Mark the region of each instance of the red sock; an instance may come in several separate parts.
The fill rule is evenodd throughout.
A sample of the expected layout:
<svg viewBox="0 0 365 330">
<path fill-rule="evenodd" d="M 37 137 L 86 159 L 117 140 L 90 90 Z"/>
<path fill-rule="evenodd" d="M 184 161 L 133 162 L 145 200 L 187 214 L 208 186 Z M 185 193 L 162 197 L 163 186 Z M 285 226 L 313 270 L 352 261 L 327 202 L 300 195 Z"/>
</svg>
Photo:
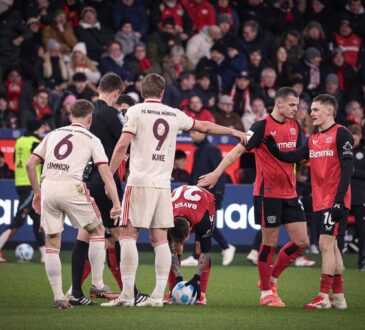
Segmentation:
<svg viewBox="0 0 365 330">
<path fill-rule="evenodd" d="M 261 286 L 261 290 L 264 291 L 271 290 L 271 280 L 270 282 L 272 271 L 272 264 L 274 256 L 275 248 L 270 246 L 261 244 L 259 253 L 258 258 L 258 268 Z"/>
<path fill-rule="evenodd" d="M 320 283 L 320 292 L 326 294 L 328 294 L 332 286 L 333 280 L 333 276 L 331 275 L 325 274 L 321 274 Z"/>
<path fill-rule="evenodd" d="M 289 267 L 292 262 L 303 253 L 304 248 L 305 247 L 296 245 L 294 242 L 290 241 L 287 244 L 282 247 L 275 262 L 273 266 L 272 272 L 272 276 L 276 278 L 279 278 L 280 274 L 288 267 Z"/>
<path fill-rule="evenodd" d="M 82 285 L 90 273 L 91 271 L 91 266 L 89 261 L 88 258 L 85 262 L 82 275 L 81 283 Z"/>
<path fill-rule="evenodd" d="M 174 286 L 176 281 L 176 277 L 173 271 L 171 270 L 170 270 L 168 278 L 168 288 L 169 292 L 171 292 Z"/>
<path fill-rule="evenodd" d="M 107 259 L 108 267 L 116 281 L 121 291 L 123 288 L 123 286 L 121 278 L 121 274 L 118 262 L 117 261 L 116 253 L 115 248 L 108 248 L 107 251 Z"/>
<path fill-rule="evenodd" d="M 201 290 L 204 294 L 206 292 L 209 280 L 211 268 L 211 260 L 209 257 L 209 260 L 205 269 L 202 274 L 200 278 L 200 284 Z"/>
<path fill-rule="evenodd" d="M 333 294 L 336 294 L 343 293 L 343 278 L 342 274 L 337 274 L 333 276 L 332 290 Z"/>
</svg>

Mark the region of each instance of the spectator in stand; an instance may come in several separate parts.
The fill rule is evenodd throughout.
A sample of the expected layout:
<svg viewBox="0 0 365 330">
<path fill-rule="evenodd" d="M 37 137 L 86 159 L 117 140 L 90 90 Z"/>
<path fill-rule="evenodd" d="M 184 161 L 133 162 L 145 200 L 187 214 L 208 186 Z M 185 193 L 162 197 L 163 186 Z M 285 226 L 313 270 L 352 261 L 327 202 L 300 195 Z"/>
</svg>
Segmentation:
<svg viewBox="0 0 365 330">
<path fill-rule="evenodd" d="M 60 45 L 57 41 L 53 39 L 49 39 L 47 45 L 47 50 L 44 55 L 43 70 L 43 76 L 45 79 L 45 83 L 48 88 L 60 90 L 62 89 L 64 83 L 68 81 L 68 73 L 67 68 L 62 55 L 60 51 Z"/>
<path fill-rule="evenodd" d="M 69 117 L 72 104 L 77 100 L 75 96 L 73 94 L 69 94 L 62 100 L 62 105 L 55 115 L 55 124 L 56 128 L 57 128 L 70 125 L 70 121 Z"/>
<path fill-rule="evenodd" d="M 327 65 L 326 70 L 327 73 L 333 73 L 337 75 L 339 82 L 339 88 L 344 94 L 347 99 L 352 92 L 357 91 L 359 86 L 358 75 L 351 65 L 347 64 L 344 60 L 343 52 L 341 48 L 337 47 L 332 51 L 331 62 Z"/>
<path fill-rule="evenodd" d="M 328 60 L 330 56 L 328 45 L 328 41 L 327 41 L 325 33 L 320 23 L 316 21 L 312 21 L 307 24 L 303 30 L 302 34 L 304 41 L 305 48 L 314 47 L 319 50 L 325 62 Z"/>
<path fill-rule="evenodd" d="M 176 24 L 176 33 L 180 36 L 181 40 L 186 41 L 192 33 L 192 21 L 180 2 L 176 0 L 162 0 L 161 3 L 159 2 L 156 3 L 153 8 L 150 16 L 155 30 L 160 29 L 163 21 L 169 17 L 173 18 Z"/>
<path fill-rule="evenodd" d="M 20 114 L 20 127 L 25 128 L 28 121 L 31 120 L 38 120 L 42 121 L 50 127 L 54 129 L 55 125 L 53 114 L 48 102 L 49 102 L 49 94 L 47 90 L 43 89 L 38 89 L 35 94 L 31 103 L 27 108 L 22 108 Z"/>
<path fill-rule="evenodd" d="M 353 27 L 354 32 L 358 35 L 364 40 L 365 36 L 365 9 L 363 5 L 361 0 L 348 0 L 344 10 L 340 15 L 341 17 L 350 21 Z"/>
<path fill-rule="evenodd" d="M 301 29 L 302 27 L 303 22 L 302 15 L 297 8 L 297 1 L 289 0 L 277 0 L 273 2 L 273 6 L 276 10 L 277 16 L 277 20 L 278 24 L 284 24 L 284 27 L 285 26 L 287 30 L 288 28 Z"/>
<path fill-rule="evenodd" d="M 164 103 L 172 107 L 178 108 L 181 110 L 188 109 L 190 97 L 193 95 L 193 88 L 195 84 L 195 76 L 193 72 L 185 71 L 187 72 L 182 72 L 177 80 L 173 82 L 170 86 L 166 88 L 163 98 L 163 103 Z"/>
<path fill-rule="evenodd" d="M 0 180 L 3 179 L 10 179 L 14 178 L 14 171 L 10 169 L 7 163 L 6 163 L 4 154 L 1 150 L 0 153 Z"/>
<path fill-rule="evenodd" d="M 107 47 L 107 51 L 101 58 L 99 65 L 101 73 L 104 74 L 112 72 L 120 76 L 123 81 L 128 82 L 133 81 L 134 73 L 132 69 L 129 65 L 125 63 L 125 58 L 121 44 L 117 41 L 113 40 Z"/>
<path fill-rule="evenodd" d="M 133 53 L 134 50 L 136 45 L 140 42 L 140 34 L 134 31 L 133 32 L 132 24 L 130 19 L 126 19 L 126 20 L 122 22 L 120 29 L 115 35 L 115 40 L 119 42 L 122 46 L 123 52 L 126 56 Z"/>
<path fill-rule="evenodd" d="M 267 66 L 266 60 L 262 58 L 262 54 L 260 49 L 255 49 L 250 52 L 248 56 L 249 61 L 248 66 L 248 71 L 250 74 L 252 82 L 258 85 L 260 83 L 262 70 Z"/>
<path fill-rule="evenodd" d="M 161 69 L 160 65 L 157 63 L 152 64 L 149 58 L 147 58 L 146 51 L 146 45 L 142 42 L 140 42 L 136 44 L 136 45 L 133 53 L 126 57 L 126 61 L 134 73 L 135 74 L 141 74 L 146 75 L 149 73 L 160 73 Z"/>
<path fill-rule="evenodd" d="M 43 46 L 46 48 L 49 39 L 54 39 L 58 41 L 61 46 L 61 53 L 66 56 L 71 50 L 77 42 L 77 39 L 74 33 L 73 27 L 67 22 L 66 14 L 63 10 L 59 9 L 54 12 L 52 24 L 45 27 L 42 31 L 42 36 Z"/>
<path fill-rule="evenodd" d="M 244 128 L 239 115 L 238 114 L 233 112 L 233 101 L 230 95 L 221 95 L 217 103 L 217 110 L 214 116 L 215 118 L 215 122 L 219 125 L 225 126 L 226 127 L 230 127 L 244 132 Z"/>
<path fill-rule="evenodd" d="M 265 108 L 265 104 L 263 98 L 259 97 L 254 97 L 251 104 L 251 111 L 245 112 L 241 118 L 241 120 L 245 129 L 248 130 L 252 125 L 254 123 L 260 120 L 262 120 L 267 113 L 267 109 Z M 254 165 L 253 168 L 255 167 Z"/>
<path fill-rule="evenodd" d="M 85 43 L 88 56 L 92 61 L 98 61 L 101 55 L 105 50 L 107 44 L 111 42 L 114 38 L 113 31 L 109 30 L 109 29 L 102 26 L 98 19 L 96 10 L 90 6 L 86 6 L 81 12 L 81 18 L 78 25 L 74 28 L 76 36 L 79 42 Z"/>
<path fill-rule="evenodd" d="M 195 95 L 190 96 L 189 104 L 189 108 L 184 111 L 186 115 L 196 120 L 205 121 L 215 122 L 215 119 L 211 112 L 203 107 L 203 105 L 202 101 L 199 96 Z"/>
<path fill-rule="evenodd" d="M 302 76 L 299 74 L 298 74 L 294 76 L 292 80 L 290 80 L 289 85 L 289 87 L 292 87 L 300 97 L 301 95 L 302 97 L 303 93 L 306 95 L 308 95 L 309 94 L 304 93 L 304 84 Z M 307 97 L 311 98 L 309 96 Z"/>
<path fill-rule="evenodd" d="M 276 50 L 273 57 L 271 62 L 271 66 L 275 69 L 277 75 L 276 79 L 276 83 L 279 88 L 282 87 L 286 86 L 289 82 L 288 61 L 287 63 L 288 58 L 288 54 L 286 49 L 282 46 L 278 46 Z"/>
<path fill-rule="evenodd" d="M 170 49 L 176 45 L 181 45 L 182 41 L 178 33 L 177 33 L 175 20 L 171 17 L 167 17 L 162 23 L 158 30 L 155 31 L 150 35 L 147 46 L 148 50 L 148 55 L 153 61 L 158 63 L 161 65 L 164 57 L 170 54 Z"/>
<path fill-rule="evenodd" d="M 241 117 L 244 113 L 252 111 L 251 104 L 252 99 L 260 94 L 257 86 L 252 84 L 251 82 L 249 73 L 247 71 L 243 71 L 235 78 L 235 83 L 232 89 L 229 93 L 233 99 L 234 104 L 233 111 Z"/>
<path fill-rule="evenodd" d="M 80 19 L 81 5 L 79 0 L 64 0 L 63 3 L 63 7 L 62 7 L 65 13 L 67 18 L 67 22 L 71 24 L 74 29 L 79 23 Z"/>
<path fill-rule="evenodd" d="M 67 64 L 68 72 L 69 77 L 72 77 L 75 73 L 80 72 L 84 73 L 87 78 L 89 83 L 96 85 L 99 80 L 101 76 L 100 72 L 90 59 L 87 57 L 87 53 L 86 46 L 84 42 L 78 42 L 73 48 L 71 55 L 71 61 Z"/>
<path fill-rule="evenodd" d="M 350 65 L 356 70 L 357 70 L 360 64 L 361 55 L 362 41 L 358 35 L 354 33 L 352 27 L 351 22 L 346 19 L 342 19 L 339 26 L 338 33 L 335 34 L 334 38 L 334 42 L 335 46 L 340 48 L 343 52 L 345 62 Z"/>
<path fill-rule="evenodd" d="M 105 26 L 112 27 L 114 31 L 114 28 L 111 19 L 113 8 L 113 2 L 115 1 L 109 0 L 105 1 L 99 0 L 84 0 L 84 4 L 88 6 L 92 6 L 95 9 L 98 14 L 98 18 L 102 26 Z M 120 27 L 119 25 L 118 30 Z"/>
<path fill-rule="evenodd" d="M 217 24 L 221 31 L 222 37 L 220 41 L 224 46 L 225 46 L 232 41 L 236 39 L 236 34 L 234 34 L 231 30 L 232 24 L 232 18 L 229 14 L 223 13 L 225 14 L 219 14 L 217 17 Z"/>
<path fill-rule="evenodd" d="M 269 67 L 267 67 L 262 71 L 260 84 L 261 92 L 262 95 L 265 103 L 265 107 L 267 108 L 269 112 L 271 112 L 274 106 L 274 100 L 277 88 L 276 84 L 276 80 L 277 76 L 276 72 L 273 68 Z"/>
<path fill-rule="evenodd" d="M 215 10 L 217 19 L 217 23 L 219 26 L 219 21 L 227 18 L 223 18 L 221 15 L 228 17 L 229 21 L 229 30 L 235 35 L 237 35 L 238 31 L 239 28 L 241 24 L 237 11 L 230 5 L 230 1 L 228 0 L 217 0 L 216 4 L 215 5 Z"/>
<path fill-rule="evenodd" d="M 73 94 L 76 98 L 77 99 L 85 99 L 90 101 L 94 101 L 94 99 L 97 95 L 95 88 L 91 88 L 85 73 L 81 72 L 76 72 L 72 77 L 72 83 L 67 89 L 68 93 Z"/>
<path fill-rule="evenodd" d="M 357 266 L 360 271 L 365 271 L 365 207 L 364 203 L 365 197 L 365 146 L 362 140 L 362 135 L 361 128 L 357 125 L 352 125 L 348 127 L 354 139 L 354 172 L 351 181 L 351 190 L 352 194 L 351 205 L 351 209 L 350 213 L 355 216 L 358 241 L 358 259 Z"/>
<path fill-rule="evenodd" d="M 145 75 L 139 74 L 133 78 L 133 83 L 127 87 L 126 91 L 125 92 L 128 96 L 132 97 L 135 103 L 142 103 L 144 99 L 143 99 L 141 91 L 142 83 L 144 76 Z"/>
<path fill-rule="evenodd" d="M 5 91 L 8 101 L 8 107 L 9 111 L 13 113 L 19 117 L 20 112 L 26 107 L 26 105 L 30 103 L 32 99 L 32 89 L 30 85 L 25 81 L 23 79 L 18 69 L 15 68 L 10 70 L 6 77 L 7 77 L 4 83 Z"/>
<path fill-rule="evenodd" d="M 188 41 L 186 47 L 186 54 L 195 69 L 195 67 L 200 59 L 207 55 L 214 43 L 221 39 L 221 32 L 220 28 L 216 25 L 210 25 L 212 26 L 207 26 L 200 30 L 200 32 L 191 37 Z"/>
<path fill-rule="evenodd" d="M 298 106 L 298 109 L 296 113 L 295 119 L 299 122 L 302 132 L 306 139 L 310 138 L 309 137 L 313 132 L 313 124 L 309 114 L 310 112 L 310 105 L 305 98 L 300 98 Z"/>
<path fill-rule="evenodd" d="M 111 18 L 114 31 L 118 31 L 121 27 L 121 23 L 129 18 L 132 24 L 133 30 L 139 34 L 142 40 L 147 36 L 148 28 L 148 21 L 147 12 L 142 1 L 138 0 L 116 0 L 114 2 L 112 14 Z"/>
<path fill-rule="evenodd" d="M 253 20 L 243 22 L 241 45 L 242 43 L 242 48 L 246 54 L 249 54 L 251 51 L 259 49 L 261 51 L 263 58 L 268 59 L 272 55 L 273 51 L 273 36 L 267 31 L 260 27 L 257 21 Z"/>
<path fill-rule="evenodd" d="M 221 79 L 220 75 L 224 72 L 227 62 L 225 56 L 225 47 L 218 42 L 211 47 L 208 55 L 201 58 L 197 64 L 195 71 L 197 75 L 204 73 L 208 73 L 210 77 L 211 84 L 211 88 L 218 94 L 222 89 Z"/>
<path fill-rule="evenodd" d="M 192 21 L 193 29 L 193 33 L 199 32 L 206 26 L 210 26 L 216 24 L 216 17 L 214 8 L 212 4 L 210 4 L 208 0 L 181 0 L 181 3 Z"/>
<path fill-rule="evenodd" d="M 31 38 L 31 33 L 21 17 L 17 12 L 13 11 L 11 7 L 12 1 L 4 2 L 0 9 L 0 68 L 5 72 L 14 67 L 19 67 L 20 61 L 20 56 L 21 46 L 24 41 Z"/>
<path fill-rule="evenodd" d="M 55 10 L 56 9 L 54 4 L 51 3 L 54 1 L 44 0 L 36 0 L 34 1 L 24 1 L 23 8 L 23 15 L 26 20 L 27 20 L 32 17 L 37 18 L 42 25 L 42 27 L 49 26 L 52 22 L 53 14 Z"/>
<path fill-rule="evenodd" d="M 171 181 L 173 182 L 180 183 L 189 183 L 190 181 L 190 175 L 185 169 L 187 157 L 187 155 L 183 150 L 177 149 L 175 152 L 174 167 L 173 165 L 172 177 Z"/>
<path fill-rule="evenodd" d="M 303 58 L 298 62 L 293 71 L 293 73 L 302 76 L 305 90 L 306 94 L 307 93 L 313 97 L 319 93 L 321 86 L 321 82 L 323 82 L 324 75 L 323 68 L 321 65 L 322 59 L 321 54 L 318 49 L 314 48 L 315 47 L 311 47 L 306 50 Z"/>
<path fill-rule="evenodd" d="M 14 129 L 18 128 L 18 117 L 8 109 L 8 102 L 7 98 L 5 94 L 0 94 L 0 129 L 3 128 L 9 128 Z"/>
<path fill-rule="evenodd" d="M 166 86 L 171 85 L 173 81 L 179 78 L 180 74 L 184 71 L 190 71 L 192 68 L 192 66 L 185 54 L 184 47 L 175 45 L 170 49 L 170 54 L 164 57 L 162 65 L 162 76 L 164 77 Z"/>
<path fill-rule="evenodd" d="M 345 107 L 346 117 L 346 122 L 347 126 L 350 125 L 354 125 L 354 124 L 360 127 L 361 131 L 361 136 L 364 137 L 365 135 L 365 122 L 364 109 L 362 105 L 357 101 L 355 100 L 351 100 L 353 101 L 348 102 Z"/>
<path fill-rule="evenodd" d="M 345 110 L 345 99 L 343 93 L 340 91 L 339 86 L 339 81 L 337 75 L 331 73 L 326 76 L 325 82 L 324 93 L 331 95 L 336 98 L 336 100 L 338 104 L 338 109 L 337 114 L 335 118 L 337 123 L 344 124 L 345 124 L 346 115 Z"/>
<path fill-rule="evenodd" d="M 193 90 L 194 94 L 199 96 L 203 103 L 203 107 L 209 109 L 213 109 L 216 103 L 216 94 L 214 90 L 211 86 L 210 76 L 209 73 L 205 72 L 201 72 L 200 74 L 197 74 L 197 82 L 194 87 Z"/>
</svg>

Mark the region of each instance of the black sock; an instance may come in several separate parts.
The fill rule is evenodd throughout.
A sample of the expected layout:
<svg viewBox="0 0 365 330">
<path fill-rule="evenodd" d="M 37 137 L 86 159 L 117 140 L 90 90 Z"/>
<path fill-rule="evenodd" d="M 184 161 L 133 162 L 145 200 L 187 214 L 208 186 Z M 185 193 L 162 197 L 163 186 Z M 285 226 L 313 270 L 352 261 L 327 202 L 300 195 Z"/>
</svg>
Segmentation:
<svg viewBox="0 0 365 330">
<path fill-rule="evenodd" d="M 86 260 L 87 259 L 89 244 L 83 241 L 76 240 L 72 254 L 72 294 L 75 298 L 79 298 L 83 296 L 82 287 L 81 289 L 82 283 L 81 285 L 83 271 Z"/>
</svg>

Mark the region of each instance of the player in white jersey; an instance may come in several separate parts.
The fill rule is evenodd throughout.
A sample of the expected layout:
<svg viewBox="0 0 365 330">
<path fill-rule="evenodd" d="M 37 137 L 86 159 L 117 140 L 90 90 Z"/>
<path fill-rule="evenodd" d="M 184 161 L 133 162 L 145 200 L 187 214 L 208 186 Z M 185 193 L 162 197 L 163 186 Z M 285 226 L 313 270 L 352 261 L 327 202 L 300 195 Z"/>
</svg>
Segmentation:
<svg viewBox="0 0 365 330">
<path fill-rule="evenodd" d="M 92 271 L 92 284 L 98 287 L 103 287 L 103 273 L 105 257 L 105 246 L 104 229 L 99 212 L 82 180 L 83 170 L 91 157 L 94 161 L 107 188 L 113 204 L 110 214 L 110 218 L 117 220 L 120 214 L 120 204 L 115 184 L 108 165 L 108 160 L 100 140 L 88 131 L 92 121 L 93 104 L 86 100 L 78 100 L 71 107 L 71 125 L 57 129 L 48 134 L 34 151 L 27 164 L 27 170 L 30 182 L 34 191 L 33 207 L 37 213 L 41 214 L 41 225 L 46 235 L 46 243 L 45 266 L 47 275 L 54 294 L 54 308 L 63 309 L 72 307 L 65 299 L 62 288 L 61 265 L 59 256 L 64 220 L 66 215 L 75 228 L 83 228 L 89 232 L 90 236 L 89 258 Z M 42 181 L 41 188 L 38 184 L 35 167 L 43 161 Z"/>
<path fill-rule="evenodd" d="M 209 122 L 201 121 L 195 121 L 178 109 L 172 108 L 161 103 L 163 96 L 165 84 L 164 78 L 157 74 L 149 74 L 142 81 L 142 92 L 145 102 L 129 108 L 126 114 L 127 120 L 123 128 L 123 132 L 114 151 L 110 165 L 113 174 L 117 170 L 130 143 L 130 174 L 127 181 L 127 186 L 122 203 L 121 254 L 121 269 L 123 288 L 120 298 L 101 305 L 106 307 L 117 306 L 134 306 L 133 291 L 138 262 L 138 253 L 136 242 L 140 228 L 150 228 L 150 236 L 155 252 L 156 285 L 149 299 L 136 305 L 163 307 L 163 296 L 166 286 L 171 263 L 171 255 L 167 240 L 167 229 L 174 226 L 173 219 L 170 185 L 170 179 L 173 166 L 177 133 L 181 130 L 186 131 L 195 130 L 210 134 L 230 135 L 245 141 L 245 133 Z"/>
</svg>

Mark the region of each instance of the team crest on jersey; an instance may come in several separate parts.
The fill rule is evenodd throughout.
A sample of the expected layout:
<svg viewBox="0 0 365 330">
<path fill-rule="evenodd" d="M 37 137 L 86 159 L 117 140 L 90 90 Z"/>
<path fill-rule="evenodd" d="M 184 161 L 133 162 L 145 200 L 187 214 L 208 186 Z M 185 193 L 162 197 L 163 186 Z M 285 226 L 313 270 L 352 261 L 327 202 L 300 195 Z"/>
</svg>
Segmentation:
<svg viewBox="0 0 365 330">
<path fill-rule="evenodd" d="M 329 144 L 330 143 L 333 141 L 333 137 L 331 136 L 329 137 L 327 137 L 326 142 L 327 143 Z"/>
<path fill-rule="evenodd" d="M 292 135 L 296 135 L 296 129 L 294 128 L 290 128 L 290 134 Z"/>
</svg>

